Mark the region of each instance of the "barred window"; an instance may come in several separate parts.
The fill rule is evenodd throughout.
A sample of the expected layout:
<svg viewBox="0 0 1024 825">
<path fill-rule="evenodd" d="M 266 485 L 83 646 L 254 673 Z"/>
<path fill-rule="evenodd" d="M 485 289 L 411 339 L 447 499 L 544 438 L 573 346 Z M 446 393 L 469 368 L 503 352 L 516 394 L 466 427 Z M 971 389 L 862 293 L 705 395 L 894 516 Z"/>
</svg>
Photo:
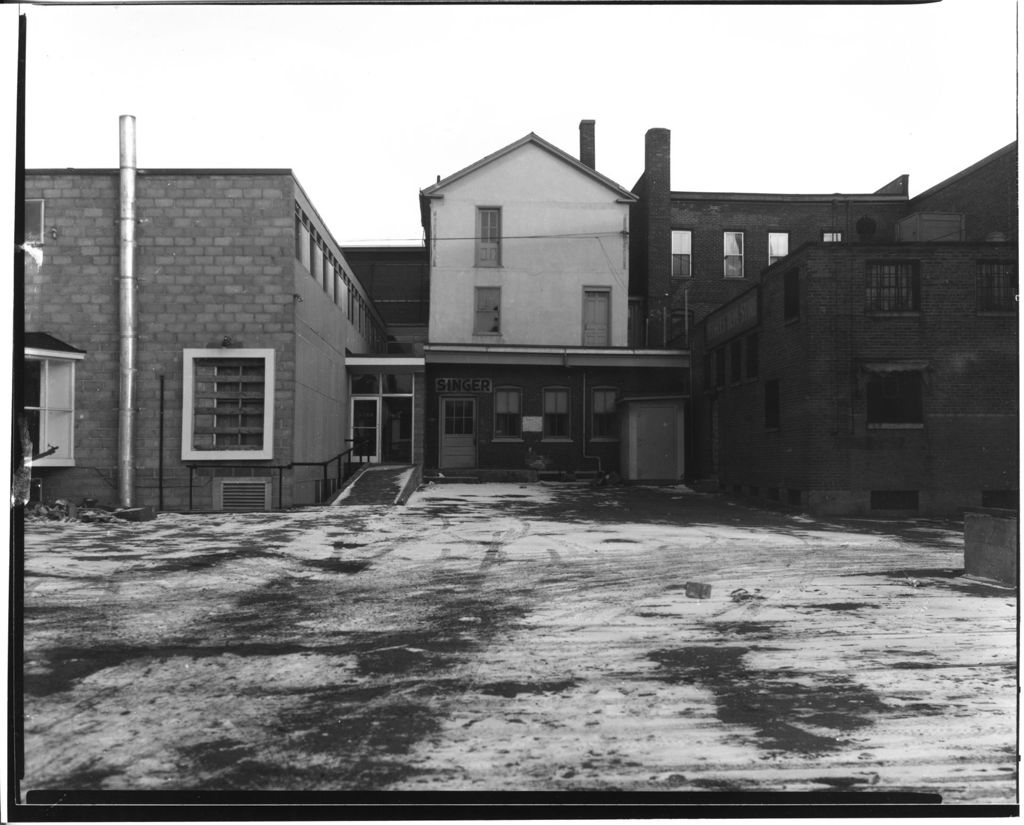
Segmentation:
<svg viewBox="0 0 1024 825">
<path fill-rule="evenodd" d="M 1017 304 L 1018 277 L 1015 263 L 1011 261 L 985 261 L 978 264 L 978 307 L 979 311 L 1016 312 Z"/>
<path fill-rule="evenodd" d="M 867 312 L 903 312 L 920 310 L 920 280 L 917 262 L 902 261 L 900 262 L 869 262 L 867 272 Z"/>
<path fill-rule="evenodd" d="M 272 458 L 272 430 L 273 352 L 269 350 L 239 350 L 237 355 L 225 356 L 222 350 L 184 350 L 185 381 L 183 459 L 231 458 Z"/>
<path fill-rule="evenodd" d="M 494 434 L 495 438 L 520 438 L 522 434 L 521 423 L 521 390 L 513 388 L 505 388 L 495 390 L 495 413 Z"/>
</svg>

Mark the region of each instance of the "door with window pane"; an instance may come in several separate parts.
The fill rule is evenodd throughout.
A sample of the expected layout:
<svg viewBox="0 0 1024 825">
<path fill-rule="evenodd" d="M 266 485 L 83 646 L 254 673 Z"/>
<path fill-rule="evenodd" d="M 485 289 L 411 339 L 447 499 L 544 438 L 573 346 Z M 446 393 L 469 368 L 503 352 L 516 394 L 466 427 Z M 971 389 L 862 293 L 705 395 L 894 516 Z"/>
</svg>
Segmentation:
<svg viewBox="0 0 1024 825">
<path fill-rule="evenodd" d="M 610 342 L 610 293 L 606 290 L 584 290 L 583 320 L 583 346 L 608 346 Z"/>
<path fill-rule="evenodd" d="M 378 423 L 379 398 L 355 398 L 352 403 L 352 424 L 353 454 L 358 460 L 379 463 L 378 436 L 379 432 Z"/>
<path fill-rule="evenodd" d="M 476 448 L 475 425 L 476 407 L 474 398 L 445 397 L 441 399 L 440 468 L 467 468 L 476 466 Z"/>
</svg>

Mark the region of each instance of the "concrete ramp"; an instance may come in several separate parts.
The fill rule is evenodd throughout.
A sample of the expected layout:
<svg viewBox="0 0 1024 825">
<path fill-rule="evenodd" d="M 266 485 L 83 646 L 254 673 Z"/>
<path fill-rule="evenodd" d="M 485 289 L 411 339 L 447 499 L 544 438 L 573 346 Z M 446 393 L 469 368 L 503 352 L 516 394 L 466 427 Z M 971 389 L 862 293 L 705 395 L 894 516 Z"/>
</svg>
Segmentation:
<svg viewBox="0 0 1024 825">
<path fill-rule="evenodd" d="M 358 472 L 334 498 L 328 505 L 333 506 L 364 505 L 385 505 L 404 504 L 413 491 L 418 487 L 422 476 L 421 468 L 414 465 L 369 465 Z"/>
</svg>

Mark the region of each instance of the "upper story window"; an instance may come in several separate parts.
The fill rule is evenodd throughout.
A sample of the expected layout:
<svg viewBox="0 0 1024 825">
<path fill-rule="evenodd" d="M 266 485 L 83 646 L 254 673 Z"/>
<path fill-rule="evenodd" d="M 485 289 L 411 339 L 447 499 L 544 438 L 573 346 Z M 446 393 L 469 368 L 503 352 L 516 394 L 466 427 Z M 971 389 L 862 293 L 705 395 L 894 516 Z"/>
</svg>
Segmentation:
<svg viewBox="0 0 1024 825">
<path fill-rule="evenodd" d="M 543 438 L 569 439 L 569 390 L 564 388 L 548 388 L 543 391 Z"/>
<path fill-rule="evenodd" d="M 53 352 L 26 348 L 24 367 L 24 412 L 34 455 L 40 457 L 33 460 L 33 465 L 41 467 L 74 466 L 75 363 L 83 358 L 84 354 L 68 352 Z"/>
<path fill-rule="evenodd" d="M 768 263 L 771 265 L 785 257 L 789 254 L 789 232 L 770 232 L 768 235 Z"/>
<path fill-rule="evenodd" d="M 744 277 L 743 247 L 744 233 L 728 231 L 724 233 L 724 277 L 729 278 L 740 278 Z"/>
<path fill-rule="evenodd" d="M 618 435 L 617 430 L 616 402 L 617 390 L 613 388 L 595 388 L 592 392 L 592 412 L 591 427 L 592 439 L 601 439 L 616 440 Z"/>
<path fill-rule="evenodd" d="M 672 247 L 672 267 L 671 276 L 677 278 L 691 277 L 692 232 L 688 230 L 673 230 L 671 239 Z"/>
<path fill-rule="evenodd" d="M 269 459 L 273 457 L 272 433 L 273 425 L 274 352 L 270 349 L 185 349 L 183 355 L 183 394 L 182 459 Z"/>
<path fill-rule="evenodd" d="M 610 306 L 611 292 L 606 289 L 585 289 L 583 299 L 583 319 L 582 342 L 584 346 L 608 346 L 610 342 Z"/>
<path fill-rule="evenodd" d="M 916 370 L 874 372 L 869 375 L 866 388 L 867 414 L 867 427 L 920 427 L 923 423 L 923 384 L 921 371 Z"/>
<path fill-rule="evenodd" d="M 522 391 L 517 388 L 496 388 L 494 396 L 495 405 L 494 424 L 494 435 L 495 439 L 502 438 L 519 439 L 522 435 Z"/>
<path fill-rule="evenodd" d="M 41 198 L 24 201 L 24 243 L 40 244 L 44 243 L 44 202 Z"/>
<path fill-rule="evenodd" d="M 487 207 L 477 209 L 477 215 L 476 266 L 485 267 L 497 267 L 501 265 L 501 208 Z"/>
<path fill-rule="evenodd" d="M 499 287 L 477 287 L 475 293 L 474 334 L 500 334 L 500 299 L 501 291 Z"/>
<path fill-rule="evenodd" d="M 822 241 L 828 243 L 838 243 L 843 241 L 843 231 L 832 229 L 822 230 L 821 237 Z"/>
<path fill-rule="evenodd" d="M 983 312 L 1015 312 L 1017 308 L 1018 280 L 1016 263 L 1011 261 L 984 261 L 978 263 L 977 283 L 978 309 Z"/>
<path fill-rule="evenodd" d="M 792 269 L 784 273 L 783 280 L 783 310 L 784 320 L 793 320 L 799 318 L 800 314 L 800 290 L 799 269 Z"/>
<path fill-rule="evenodd" d="M 920 280 L 917 261 L 899 261 L 897 262 L 868 262 L 867 267 L 867 312 L 908 312 L 920 310 Z"/>
</svg>

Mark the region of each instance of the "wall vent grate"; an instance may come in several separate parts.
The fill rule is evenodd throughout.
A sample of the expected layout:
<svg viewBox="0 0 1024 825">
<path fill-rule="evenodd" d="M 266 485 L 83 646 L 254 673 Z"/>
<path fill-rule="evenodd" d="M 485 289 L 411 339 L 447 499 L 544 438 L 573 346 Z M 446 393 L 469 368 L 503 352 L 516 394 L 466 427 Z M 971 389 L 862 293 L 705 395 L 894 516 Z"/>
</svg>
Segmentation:
<svg viewBox="0 0 1024 825">
<path fill-rule="evenodd" d="M 215 480 L 214 499 L 214 509 L 230 511 L 258 511 L 271 509 L 271 493 L 272 483 L 270 478 L 241 478 L 235 479 L 225 478 Z"/>
</svg>

